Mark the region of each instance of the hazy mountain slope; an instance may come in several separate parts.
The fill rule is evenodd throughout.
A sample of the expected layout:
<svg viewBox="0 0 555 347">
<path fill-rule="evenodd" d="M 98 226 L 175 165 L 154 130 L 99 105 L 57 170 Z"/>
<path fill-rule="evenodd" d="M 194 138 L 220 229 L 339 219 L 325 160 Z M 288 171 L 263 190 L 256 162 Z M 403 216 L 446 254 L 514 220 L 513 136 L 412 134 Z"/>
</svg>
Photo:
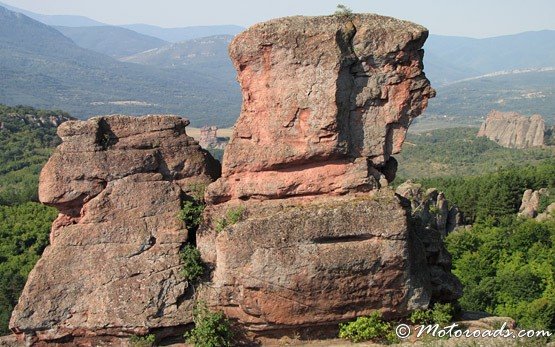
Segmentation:
<svg viewBox="0 0 555 347">
<path fill-rule="evenodd" d="M 96 114 L 119 113 L 137 114 L 152 113 L 174 113 L 187 116 L 196 124 L 201 125 L 211 123 L 227 126 L 233 123 L 240 109 L 240 93 L 229 85 L 219 83 L 218 79 L 190 70 L 182 70 L 178 73 L 152 67 L 120 62 L 106 56 L 80 48 L 56 30 L 20 14 L 12 12 L 0 7 L 0 102 L 8 104 L 26 104 L 38 107 L 62 108 L 79 117 L 84 117 Z"/>
<path fill-rule="evenodd" d="M 453 115 L 468 118 L 479 118 L 486 115 L 493 109 L 504 111 L 513 111 L 528 115 L 539 113 L 551 124 L 555 124 L 555 71 L 544 71 L 540 72 L 529 72 L 487 77 L 460 82 L 437 88 L 437 97 L 430 100 L 426 114 Z"/>
<path fill-rule="evenodd" d="M 22 13 L 31 18 L 48 25 L 67 26 L 75 27 L 88 26 L 93 26 L 106 25 L 106 24 L 96 21 L 87 17 L 82 16 L 70 15 L 49 15 L 39 14 L 8 5 L 0 2 L 0 6 L 4 7 L 9 10 L 16 12 Z"/>
<path fill-rule="evenodd" d="M 163 47 L 120 59 L 120 60 L 135 63 L 173 69 L 193 69 L 218 78 L 222 84 L 235 85 L 236 73 L 228 54 L 228 47 L 234 36 L 228 35 L 219 35 L 170 44 Z"/>
<path fill-rule="evenodd" d="M 90 50 L 117 58 L 129 56 L 134 54 L 161 47 L 169 43 L 157 38 L 141 34 L 128 29 L 115 26 L 70 27 L 56 26 L 55 28 L 79 46 Z"/>
<path fill-rule="evenodd" d="M 497 71 L 527 68 L 555 67 L 555 30 L 545 30 L 481 39 L 431 35 L 425 45 L 425 61 L 426 73 L 433 83 L 439 85 L 470 77 L 473 77 Z"/>
<path fill-rule="evenodd" d="M 193 26 L 180 28 L 165 28 L 143 24 L 132 24 L 130 25 L 123 25 L 122 27 L 147 35 L 159 38 L 166 41 L 173 42 L 177 42 L 199 38 L 218 35 L 230 35 L 234 36 L 246 28 L 234 25 L 197 26 Z"/>
</svg>

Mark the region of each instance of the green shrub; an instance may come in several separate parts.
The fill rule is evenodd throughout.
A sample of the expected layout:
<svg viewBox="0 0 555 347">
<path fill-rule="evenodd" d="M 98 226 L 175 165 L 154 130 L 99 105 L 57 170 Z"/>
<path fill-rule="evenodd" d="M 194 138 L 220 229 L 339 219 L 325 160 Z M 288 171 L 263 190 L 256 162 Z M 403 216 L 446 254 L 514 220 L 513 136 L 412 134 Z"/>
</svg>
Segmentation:
<svg viewBox="0 0 555 347">
<path fill-rule="evenodd" d="M 134 347 L 151 347 L 155 345 L 155 335 L 153 334 L 148 334 L 150 335 L 140 336 L 132 336 L 129 341 L 131 346 Z"/>
<path fill-rule="evenodd" d="M 340 4 L 337 5 L 337 9 L 334 14 L 334 15 L 340 17 L 350 18 L 353 16 L 353 12 L 351 9 L 344 5 Z"/>
<path fill-rule="evenodd" d="M 420 324 L 425 325 L 430 324 L 433 322 L 432 311 L 430 310 L 416 310 L 411 313 L 409 320 L 412 324 Z"/>
<path fill-rule="evenodd" d="M 454 309 L 453 305 L 448 303 L 444 304 L 436 303 L 433 307 L 431 312 L 432 320 L 433 324 L 439 324 L 440 326 L 444 326 L 451 322 L 453 318 Z"/>
<path fill-rule="evenodd" d="M 186 186 L 189 193 L 188 193 L 193 199 L 201 204 L 204 204 L 204 196 L 207 185 L 208 184 L 198 182 L 196 183 L 192 183 Z"/>
<path fill-rule="evenodd" d="M 416 310 L 412 312 L 409 318 L 409 321 L 414 324 L 421 324 L 425 325 L 430 324 L 439 324 L 440 326 L 444 326 L 451 322 L 453 317 L 454 307 L 450 304 L 442 304 L 436 303 L 432 309 L 424 310 Z"/>
<path fill-rule="evenodd" d="M 216 224 L 215 229 L 218 234 L 220 232 L 228 226 L 232 225 L 238 222 L 242 218 L 245 211 L 245 209 L 242 205 L 238 207 L 228 209 L 225 216 L 217 221 Z"/>
<path fill-rule="evenodd" d="M 183 205 L 178 217 L 185 222 L 186 226 L 188 230 L 192 230 L 197 229 L 200 224 L 202 220 L 202 214 L 204 210 L 204 205 L 198 203 L 193 201 L 184 201 Z"/>
<path fill-rule="evenodd" d="M 186 341 L 196 347 L 227 347 L 232 346 L 232 341 L 233 335 L 229 321 L 222 312 L 211 312 L 203 302 L 199 302 L 194 309 L 193 316 L 195 328 L 185 334 Z"/>
<path fill-rule="evenodd" d="M 202 276 L 204 272 L 204 266 L 202 262 L 200 252 L 197 248 L 192 245 L 187 244 L 181 252 L 181 257 L 183 264 L 182 268 L 181 273 L 185 278 L 188 282 L 194 282 Z"/>
<path fill-rule="evenodd" d="M 358 317 L 355 321 L 348 323 L 340 324 L 339 337 L 355 343 L 372 340 L 374 341 L 394 343 L 398 340 L 390 323 L 383 321 L 380 314 L 377 310 L 367 317 Z"/>
<path fill-rule="evenodd" d="M 552 189 L 549 189 L 547 194 L 541 195 L 539 204 L 538 209 L 538 213 L 541 213 L 545 211 L 550 204 L 555 203 L 555 188 L 550 188 Z"/>
</svg>

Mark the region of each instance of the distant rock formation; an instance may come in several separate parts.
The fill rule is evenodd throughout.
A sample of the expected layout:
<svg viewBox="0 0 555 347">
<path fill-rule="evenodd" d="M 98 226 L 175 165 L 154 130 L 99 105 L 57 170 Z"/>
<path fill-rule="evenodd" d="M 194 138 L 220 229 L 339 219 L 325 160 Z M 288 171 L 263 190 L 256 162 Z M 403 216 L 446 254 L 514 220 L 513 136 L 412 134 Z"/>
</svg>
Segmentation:
<svg viewBox="0 0 555 347">
<path fill-rule="evenodd" d="M 75 118 L 69 116 L 61 115 L 54 115 L 42 116 L 31 114 L 17 114 L 13 113 L 6 116 L 17 119 L 21 121 L 26 124 L 31 124 L 36 126 L 57 127 L 61 124 L 67 121 L 71 120 L 75 120 Z M 5 126 L 3 122 L 0 121 L 0 130 L 4 130 Z"/>
<path fill-rule="evenodd" d="M 190 137 L 184 133 L 188 120 L 170 116 L 150 116 L 146 117 L 106 116 L 83 121 L 64 122 L 57 130 L 63 141 L 44 168 L 40 177 L 39 197 L 42 202 L 57 208 L 61 213 L 52 226 L 51 243 L 31 273 L 19 302 L 13 313 L 10 325 L 15 332 L 27 334 L 27 338 L 50 341 L 65 338 L 85 338 L 144 333 L 153 328 L 169 328 L 191 323 L 191 289 L 179 273 L 181 261 L 179 251 L 188 236 L 186 226 L 177 218 L 182 200 L 192 184 L 208 183 L 219 176 L 219 164 Z"/>
<path fill-rule="evenodd" d="M 529 189 L 524 192 L 520 208 L 519 209 L 518 215 L 525 218 L 535 218 L 538 220 L 544 220 L 555 217 L 555 203 L 552 203 L 547 206 L 544 205 L 545 209 L 541 207 L 542 198 L 546 198 L 550 196 L 550 191 L 546 188 L 541 188 L 543 189 L 535 190 Z"/>
<path fill-rule="evenodd" d="M 544 135 L 546 130 L 543 118 L 539 115 L 534 115 L 530 117 L 526 117 L 513 112 L 506 112 L 492 111 L 488 116 L 486 120 L 482 125 L 477 136 L 480 137 L 484 136 L 504 147 L 513 148 L 521 148 L 538 147 L 544 145 Z"/>
<path fill-rule="evenodd" d="M 436 230 L 445 236 L 464 224 L 464 216 L 457 206 L 447 201 L 443 193 L 434 188 L 424 191 L 421 185 L 413 182 L 409 180 L 400 185 L 396 190 L 396 193 L 410 201 L 413 216 L 419 219 L 424 226 Z"/>
<path fill-rule="evenodd" d="M 196 239 L 203 258 L 213 269 L 212 284 L 199 295 L 214 308 L 220 310 L 250 331 L 261 335 L 311 327 L 333 331 L 339 322 L 379 310 L 387 317 L 400 317 L 415 309 L 428 307 L 430 302 L 456 300 L 461 294 L 461 285 L 450 272 L 450 258 L 442 243 L 440 233 L 418 233 L 410 223 L 408 207 L 386 185 L 394 179 L 397 163 L 391 155 L 400 151 L 410 121 L 423 111 L 434 92 L 422 70 L 422 46 L 427 36 L 426 29 L 412 23 L 375 15 L 356 15 L 351 19 L 336 17 L 289 17 L 256 25 L 236 37 L 230 47 L 231 56 L 238 73 L 244 99 L 242 111 L 224 155 L 222 177 L 207 188 L 206 198 L 208 205 Z"/>
<path fill-rule="evenodd" d="M 208 149 L 223 149 L 228 142 L 223 138 L 219 138 L 217 135 L 218 128 L 215 126 L 205 126 L 200 129 L 200 134 L 199 143 L 203 148 Z"/>
</svg>

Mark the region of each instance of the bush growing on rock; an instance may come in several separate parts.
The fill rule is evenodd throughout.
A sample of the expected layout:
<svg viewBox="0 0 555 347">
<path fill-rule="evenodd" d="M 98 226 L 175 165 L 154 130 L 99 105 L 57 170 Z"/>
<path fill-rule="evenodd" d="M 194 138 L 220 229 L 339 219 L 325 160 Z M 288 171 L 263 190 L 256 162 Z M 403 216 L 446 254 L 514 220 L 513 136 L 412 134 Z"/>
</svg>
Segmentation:
<svg viewBox="0 0 555 347">
<path fill-rule="evenodd" d="M 439 324 L 440 326 L 444 326 L 451 322 L 453 318 L 454 310 L 453 305 L 448 303 L 444 304 L 436 303 L 432 309 L 424 310 L 416 310 L 412 312 L 409 318 L 409 321 L 414 324 Z"/>
<path fill-rule="evenodd" d="M 198 203 L 194 201 L 183 201 L 182 208 L 180 212 L 178 217 L 185 222 L 186 226 L 188 230 L 195 230 L 200 224 L 202 220 L 202 214 L 204 210 L 204 205 Z"/>
<path fill-rule="evenodd" d="M 194 282 L 198 280 L 202 276 L 204 272 L 204 266 L 201 259 L 201 255 L 198 249 L 192 245 L 187 244 L 181 252 L 181 256 L 183 263 L 181 273 L 188 282 Z"/>
<path fill-rule="evenodd" d="M 216 226 L 215 230 L 219 233 L 220 232 L 228 226 L 232 225 L 236 223 L 241 220 L 246 209 L 242 206 L 238 206 L 240 207 L 231 208 L 227 211 L 225 216 L 216 222 Z"/>
<path fill-rule="evenodd" d="M 154 334 L 148 334 L 150 335 L 140 336 L 132 336 L 129 341 L 131 347 L 151 347 L 155 345 L 155 339 L 156 339 Z"/>
<path fill-rule="evenodd" d="M 232 346 L 233 333 L 229 321 L 222 312 L 214 312 L 210 311 L 204 302 L 198 302 L 193 312 L 195 328 L 185 334 L 186 341 L 196 347 L 228 347 Z"/>
<path fill-rule="evenodd" d="M 355 343 L 369 341 L 393 343 L 397 341 L 397 337 L 391 324 L 383 321 L 380 312 L 376 311 L 367 317 L 359 317 L 354 321 L 349 323 L 341 324 L 340 327 L 339 337 Z"/>
</svg>

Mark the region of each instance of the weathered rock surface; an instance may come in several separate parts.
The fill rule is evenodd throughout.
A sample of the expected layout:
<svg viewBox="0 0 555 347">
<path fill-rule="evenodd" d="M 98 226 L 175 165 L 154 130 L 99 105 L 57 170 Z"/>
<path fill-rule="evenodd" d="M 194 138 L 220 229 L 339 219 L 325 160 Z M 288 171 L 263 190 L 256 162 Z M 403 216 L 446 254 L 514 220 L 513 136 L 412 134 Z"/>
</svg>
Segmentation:
<svg viewBox="0 0 555 347">
<path fill-rule="evenodd" d="M 429 189 L 425 192 L 420 184 L 414 183 L 409 180 L 398 186 L 395 192 L 410 201 L 412 213 L 412 217 L 419 219 L 420 223 L 426 228 L 437 230 L 441 235 L 445 236 L 464 224 L 464 216 L 457 206 L 447 201 L 443 193 L 434 188 Z"/>
<path fill-rule="evenodd" d="M 324 194 L 344 194 L 351 191 L 367 191 L 377 188 L 391 154 L 399 152 L 409 123 L 426 107 L 428 98 L 435 94 L 422 70 L 423 45 L 428 33 L 426 29 L 412 23 L 391 18 L 368 14 L 354 16 L 350 19 L 336 16 L 318 17 L 294 17 L 279 19 L 256 25 L 236 37 L 230 47 L 230 54 L 238 73 L 243 95 L 243 107 L 232 138 L 224 154 L 222 179 L 210 187 L 208 199 L 216 203 L 239 198 L 243 199 L 254 198 L 266 199 Z"/>
<path fill-rule="evenodd" d="M 539 115 L 534 115 L 530 117 L 526 117 L 513 112 L 506 112 L 492 111 L 488 116 L 486 120 L 482 125 L 478 133 L 478 137 L 484 136 L 504 147 L 513 148 L 524 148 L 544 146 L 544 135 L 546 130 L 543 118 Z"/>
<path fill-rule="evenodd" d="M 242 220 L 216 235 L 200 235 L 199 246 L 215 269 L 212 280 L 213 285 L 209 292 L 213 304 L 252 330 L 274 329 L 331 324 L 367 314 L 379 308 L 386 317 L 402 316 L 414 309 L 427 306 L 431 299 L 430 279 L 422 244 L 411 238 L 406 212 L 391 190 L 384 189 L 378 193 L 361 196 L 333 197 L 308 201 L 293 199 L 271 201 L 263 204 L 249 204 Z M 217 223 L 218 215 L 233 207 L 227 204 L 211 208 L 212 223 Z"/>
<path fill-rule="evenodd" d="M 422 46 L 427 36 L 427 29 L 411 23 L 374 15 L 356 15 L 351 18 L 334 17 L 296 17 L 274 20 L 254 26 L 235 38 L 229 50 L 238 72 L 244 99 L 242 112 L 224 156 L 222 177 L 207 188 L 204 221 L 197 235 L 197 244 L 204 259 L 213 269 L 211 283 L 201 289 L 201 297 L 249 330 L 264 335 L 296 329 L 332 326 L 379 309 L 387 317 L 401 317 L 418 308 L 427 308 L 430 302 L 456 300 L 461 294 L 461 284 L 450 272 L 451 261 L 438 232 L 420 235 L 411 222 L 409 205 L 386 185 L 394 179 L 397 163 L 391 155 L 399 151 L 409 124 L 426 107 L 427 99 L 435 94 L 422 70 Z"/>
<path fill-rule="evenodd" d="M 555 203 L 552 203 L 547 206 L 541 206 L 542 199 L 550 197 L 550 191 L 546 188 L 542 188 L 538 190 L 529 189 L 524 192 L 523 196 L 519 210 L 518 215 L 525 218 L 535 218 L 540 221 L 546 220 L 555 217 Z"/>
<path fill-rule="evenodd" d="M 41 201 L 60 210 L 60 215 L 52 226 L 51 243 L 31 273 L 19 302 L 13 313 L 10 325 L 13 330 L 41 340 L 50 340 L 107 335 L 123 336 L 136 333 L 146 333 L 148 329 L 179 326 L 191 322 L 191 293 L 188 283 L 180 274 L 181 261 L 178 253 L 188 237 L 186 226 L 177 216 L 181 208 L 181 201 L 192 184 L 206 184 L 218 177 L 220 169 L 218 163 L 184 132 L 188 120 L 170 116 L 149 116 L 145 117 L 108 116 L 82 121 L 70 121 L 61 125 L 57 131 L 63 141 L 41 172 L 39 193 Z"/>
</svg>

